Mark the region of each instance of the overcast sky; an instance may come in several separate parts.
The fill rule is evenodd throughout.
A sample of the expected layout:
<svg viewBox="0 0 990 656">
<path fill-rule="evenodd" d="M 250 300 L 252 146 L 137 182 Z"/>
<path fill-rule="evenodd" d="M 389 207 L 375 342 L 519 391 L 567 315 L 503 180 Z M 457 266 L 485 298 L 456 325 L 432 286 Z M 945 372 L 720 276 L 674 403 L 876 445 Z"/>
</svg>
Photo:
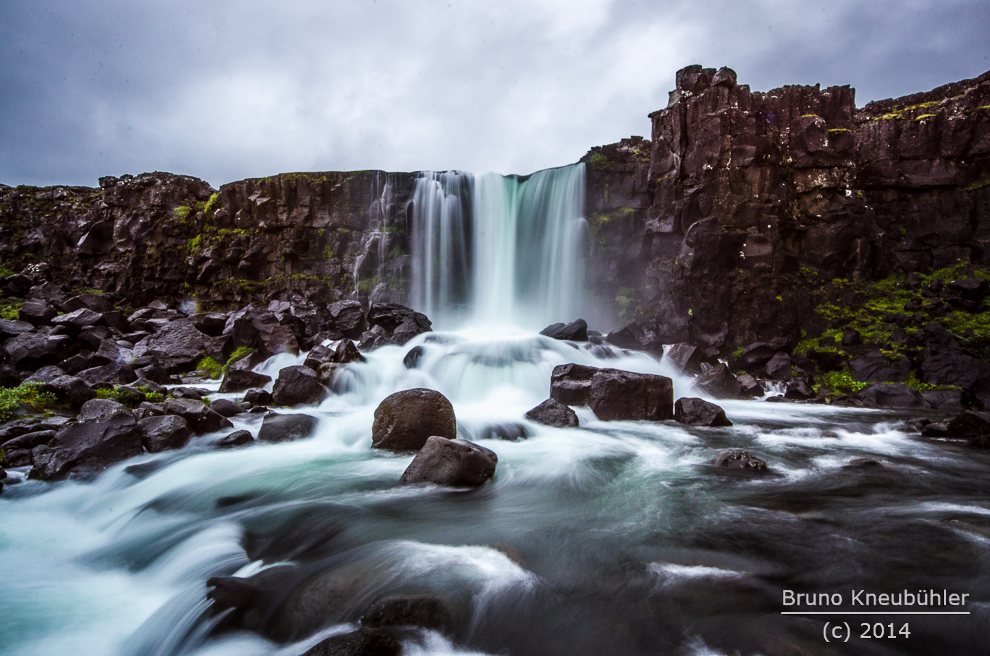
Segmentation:
<svg viewBox="0 0 990 656">
<path fill-rule="evenodd" d="M 96 185 L 98 176 L 161 170 L 198 176 L 213 184 L 289 171 L 453 169 L 523 173 L 577 161 L 589 148 L 635 134 L 649 137 L 649 112 L 665 107 L 676 70 L 691 63 L 732 67 L 756 91 L 788 84 L 853 85 L 858 103 L 925 90 L 990 70 L 990 2 L 986 0 L 736 0 L 617 1 L 613 0 L 426 0 L 272 1 L 110 0 L 98 1 L 0 0 L 0 183 Z"/>
</svg>

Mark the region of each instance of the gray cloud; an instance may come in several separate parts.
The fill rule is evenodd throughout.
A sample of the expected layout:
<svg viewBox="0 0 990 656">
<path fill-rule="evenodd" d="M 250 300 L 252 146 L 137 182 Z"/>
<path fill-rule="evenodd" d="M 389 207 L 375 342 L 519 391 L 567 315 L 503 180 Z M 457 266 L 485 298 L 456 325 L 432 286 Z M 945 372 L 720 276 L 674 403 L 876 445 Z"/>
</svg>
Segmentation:
<svg viewBox="0 0 990 656">
<path fill-rule="evenodd" d="M 851 84 L 857 88 L 859 103 L 930 88 L 990 69 L 990 8 L 984 0 L 883 2 L 758 0 L 745 3 L 715 1 L 505 0 L 495 3 L 457 1 L 283 2 L 139 3 L 110 0 L 91 4 L 17 0 L 5 4 L 0 28 L 0 180 L 8 184 L 94 184 L 98 175 L 164 170 L 200 176 L 214 184 L 283 171 L 379 168 L 401 170 L 457 168 L 522 173 L 575 161 L 591 147 L 649 131 L 648 113 L 664 106 L 676 69 L 691 63 L 732 66 L 756 90 L 788 84 Z"/>
</svg>

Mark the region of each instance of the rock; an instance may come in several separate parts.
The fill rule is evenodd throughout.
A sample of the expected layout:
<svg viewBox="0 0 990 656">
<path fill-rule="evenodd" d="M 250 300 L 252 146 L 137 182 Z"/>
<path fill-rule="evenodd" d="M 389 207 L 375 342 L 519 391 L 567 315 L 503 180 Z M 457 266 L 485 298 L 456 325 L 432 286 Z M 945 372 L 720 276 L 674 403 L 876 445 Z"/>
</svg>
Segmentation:
<svg viewBox="0 0 990 656">
<path fill-rule="evenodd" d="M 192 432 L 188 423 L 182 416 L 174 415 L 152 416 L 141 419 L 138 424 L 143 433 L 142 444 L 148 452 L 155 453 L 167 450 L 179 449 L 185 446 L 191 438 Z"/>
<path fill-rule="evenodd" d="M 334 303 L 329 306 L 329 312 L 336 330 L 353 339 L 360 337 L 364 329 L 365 323 L 364 310 L 358 301 L 345 300 Z"/>
<path fill-rule="evenodd" d="M 233 427 L 228 419 L 211 410 L 208 406 L 201 401 L 181 398 L 172 398 L 165 401 L 165 415 L 177 415 L 184 418 L 196 435 L 201 435 Z"/>
<path fill-rule="evenodd" d="M 734 450 L 721 453 L 714 458 L 713 463 L 716 467 L 751 472 L 763 472 L 768 471 L 766 463 L 761 459 L 745 451 L 739 450 Z"/>
<path fill-rule="evenodd" d="M 382 327 L 388 335 L 391 342 L 402 345 L 417 335 L 431 331 L 432 324 L 426 316 L 407 307 L 401 305 L 385 303 L 371 305 L 368 314 L 368 324 L 373 327 Z"/>
<path fill-rule="evenodd" d="M 578 319 L 568 324 L 559 323 L 546 327 L 540 334 L 554 339 L 570 341 L 588 341 L 588 327 L 586 321 L 582 319 Z"/>
<path fill-rule="evenodd" d="M 793 368 L 791 356 L 783 352 L 777 352 L 766 364 L 763 369 L 763 373 L 766 378 L 773 380 L 787 380 L 793 375 Z"/>
<path fill-rule="evenodd" d="M 736 360 L 733 366 L 737 369 L 742 369 L 749 373 L 755 373 L 759 371 L 780 351 L 788 351 L 788 342 L 784 339 L 776 339 L 768 342 L 760 342 L 754 343 L 745 348 Z"/>
<path fill-rule="evenodd" d="M 957 438 L 978 438 L 986 435 L 990 435 L 990 412 L 965 411 L 949 419 L 946 426 L 947 436 Z"/>
<path fill-rule="evenodd" d="M 36 447 L 33 452 L 34 466 L 29 476 L 46 480 L 62 479 L 71 472 L 87 471 L 100 471 L 111 465 L 143 453 L 141 441 L 142 432 L 135 419 L 130 413 L 120 413 L 101 419 L 67 425 L 58 431 L 50 444 Z"/>
<path fill-rule="evenodd" d="M 0 387 L 16 387 L 20 384 L 21 380 L 15 368 L 3 362 L 0 366 Z"/>
<path fill-rule="evenodd" d="M 29 299 L 22 304 L 18 311 L 18 319 L 34 326 L 40 326 L 48 324 L 58 314 L 56 309 L 43 299 Z"/>
<path fill-rule="evenodd" d="M 189 320 L 195 328 L 204 334 L 211 337 L 218 337 L 222 335 L 227 323 L 229 315 L 222 313 L 198 313 L 189 317 Z"/>
<path fill-rule="evenodd" d="M 36 370 L 46 365 L 56 365 L 73 353 L 74 346 L 72 341 L 67 335 L 49 335 L 38 333 L 24 333 L 8 339 L 3 343 L 8 355 L 7 361 L 21 370 Z"/>
<path fill-rule="evenodd" d="M 725 427 L 734 425 L 727 418 L 723 409 L 717 405 L 699 398 L 682 397 L 674 403 L 674 420 L 680 423 L 696 426 Z"/>
<path fill-rule="evenodd" d="M 271 377 L 246 369 L 229 369 L 226 373 L 219 389 L 219 393 L 227 393 L 244 391 L 253 388 L 264 387 L 272 381 Z"/>
<path fill-rule="evenodd" d="M 962 411 L 965 407 L 963 396 L 963 392 L 958 390 L 943 390 L 941 391 L 922 391 L 921 395 L 925 402 L 933 409 L 943 410 Z"/>
<path fill-rule="evenodd" d="M 296 365 L 281 369 L 274 385 L 272 395 L 275 403 L 283 406 L 310 405 L 318 403 L 329 395 L 329 391 L 319 382 L 318 373 L 303 365 Z"/>
<path fill-rule="evenodd" d="M 320 365 L 335 362 L 335 349 L 323 344 L 318 344 L 312 348 L 305 359 L 303 364 L 315 371 L 319 370 Z"/>
<path fill-rule="evenodd" d="M 621 348 L 645 351 L 656 356 L 661 356 L 665 353 L 662 344 L 656 332 L 655 327 L 647 323 L 637 321 L 617 331 L 610 332 L 606 338 L 608 342 Z"/>
<path fill-rule="evenodd" d="M 905 385 L 899 384 L 887 384 L 879 383 L 868 386 L 854 396 L 871 407 L 890 408 L 929 408 L 928 404 L 919 392 Z"/>
<path fill-rule="evenodd" d="M 457 615 L 451 606 L 441 599 L 431 595 L 402 595 L 385 597 L 372 604 L 359 619 L 362 626 L 381 628 L 381 627 L 406 626 L 427 629 L 449 635 L 456 631 L 458 623 Z"/>
<path fill-rule="evenodd" d="M 408 369 L 412 369 L 417 368 L 422 357 L 425 352 L 425 347 L 421 345 L 418 345 L 409 350 L 403 358 L 403 365 Z"/>
<path fill-rule="evenodd" d="M 434 436 L 455 440 L 457 431 L 455 415 L 451 403 L 440 393 L 430 389 L 418 388 L 401 391 L 389 396 L 380 403 L 375 412 L 372 433 L 372 447 L 397 452 L 417 451 L 424 445 L 429 437 Z"/>
<path fill-rule="evenodd" d="M 401 477 L 400 482 L 407 484 L 422 483 L 433 483 L 439 485 L 457 487 L 478 487 L 494 476 L 497 460 L 496 453 L 468 441 L 438 436 L 430 436 L 425 442 Z"/>
<path fill-rule="evenodd" d="M 854 380 L 865 382 L 900 382 L 907 381 L 912 366 L 910 361 L 905 358 L 898 358 L 892 363 L 880 350 L 873 350 L 863 355 L 849 360 L 849 366 Z"/>
<path fill-rule="evenodd" d="M 33 449 L 38 446 L 48 444 L 56 436 L 56 431 L 49 429 L 41 429 L 32 432 L 26 433 L 3 444 L 2 452 L 3 456 L 2 464 L 8 467 L 18 467 L 33 465 Z"/>
<path fill-rule="evenodd" d="M 211 402 L 210 409 L 222 416 L 230 418 L 231 417 L 244 413 L 245 411 L 242 407 L 230 400 L 221 398 Z"/>
<path fill-rule="evenodd" d="M 80 308 L 66 314 L 54 317 L 49 321 L 53 325 L 64 325 L 69 329 L 77 332 L 86 327 L 106 323 L 103 315 L 87 308 Z"/>
<path fill-rule="evenodd" d="M 633 420 L 660 421 L 673 418 L 673 388 L 671 379 L 663 376 L 636 373 L 614 369 L 599 369 L 591 376 L 588 404 L 600 420 Z"/>
<path fill-rule="evenodd" d="M 210 393 L 208 390 L 182 386 L 184 387 L 176 387 L 171 390 L 171 396 L 177 399 L 182 399 L 201 400 Z"/>
<path fill-rule="evenodd" d="M 52 393 L 60 403 L 67 403 L 73 408 L 78 408 L 91 399 L 95 398 L 96 394 L 90 385 L 78 377 L 65 375 L 54 379 L 44 384 L 40 391 L 44 393 Z"/>
<path fill-rule="evenodd" d="M 576 364 L 556 365 L 552 372 L 550 397 L 555 400 L 565 405 L 574 406 L 588 405 L 590 398 L 591 379 L 598 369 L 594 367 Z"/>
<path fill-rule="evenodd" d="M 4 341 L 15 336 L 27 333 L 34 332 L 35 328 L 33 325 L 25 321 L 15 320 L 10 320 L 2 319 L 0 322 L 0 341 Z"/>
<path fill-rule="evenodd" d="M 37 370 L 30 376 L 23 381 L 26 383 L 46 383 L 66 374 L 60 367 L 53 365 L 47 365 Z"/>
<path fill-rule="evenodd" d="M 694 375 L 701 373 L 701 364 L 705 359 L 703 351 L 697 347 L 686 343 L 678 343 L 667 348 L 664 354 L 664 361 L 669 363 L 678 373 Z"/>
<path fill-rule="evenodd" d="M 693 387 L 710 397 L 718 399 L 736 399 L 741 398 L 741 389 L 738 381 L 725 364 L 721 364 L 707 368 L 695 381 Z"/>
<path fill-rule="evenodd" d="M 737 83 L 737 74 L 733 69 L 726 67 L 720 67 L 712 79 L 711 87 L 723 86 L 730 88 L 734 88 Z"/>
<path fill-rule="evenodd" d="M 254 439 L 251 433 L 246 430 L 239 430 L 231 433 L 225 436 L 213 444 L 218 448 L 234 448 L 253 443 Z"/>
<path fill-rule="evenodd" d="M 130 410 L 125 406 L 117 401 L 110 399 L 104 399 L 94 398 L 84 403 L 81 407 L 79 415 L 80 421 L 85 421 L 105 418 L 119 413 L 131 414 Z"/>
<path fill-rule="evenodd" d="M 851 328 L 845 328 L 842 334 L 841 343 L 843 347 L 857 346 L 862 344 L 862 338 L 859 332 Z"/>
<path fill-rule="evenodd" d="M 344 364 L 355 362 L 365 362 L 366 359 L 351 340 L 345 338 L 339 341 L 334 351 L 334 357 L 333 362 Z"/>
<path fill-rule="evenodd" d="M 169 374 L 167 369 L 163 365 L 157 364 L 152 364 L 135 369 L 135 374 L 142 378 L 144 378 L 160 385 L 177 384 L 179 379 Z"/>
<path fill-rule="evenodd" d="M 525 413 L 526 418 L 545 425 L 557 427 L 576 427 L 580 424 L 577 415 L 571 408 L 556 400 L 551 398 L 543 402 Z"/>
<path fill-rule="evenodd" d="M 271 443 L 276 443 L 306 438 L 312 435 L 318 423 L 317 418 L 306 414 L 277 414 L 270 411 L 264 418 L 258 434 L 258 440 Z"/>
<path fill-rule="evenodd" d="M 270 393 L 261 389 L 250 389 L 245 392 L 242 402 L 251 404 L 255 406 L 262 405 L 269 405 L 275 402 L 274 401 Z"/>
<path fill-rule="evenodd" d="M 787 383 L 785 394 L 785 399 L 800 400 L 806 400 L 815 398 L 817 396 L 814 390 L 810 380 L 806 375 L 794 378 Z"/>
<path fill-rule="evenodd" d="M 878 460 L 870 458 L 861 458 L 853 458 L 842 465 L 842 469 L 857 469 L 880 468 L 884 467 L 883 463 Z"/>
<path fill-rule="evenodd" d="M 126 385 L 137 381 L 137 375 L 131 367 L 125 364 L 121 364 L 114 362 L 105 365 L 88 369 L 78 372 L 77 377 L 92 385 L 101 385 L 113 386 Z"/>
<path fill-rule="evenodd" d="M 399 656 L 402 651 L 402 645 L 386 631 L 377 628 L 364 627 L 349 633 L 336 635 L 322 641 L 304 653 L 303 656 Z"/>
<path fill-rule="evenodd" d="M 279 353 L 298 353 L 298 343 L 290 327 L 281 324 L 275 314 L 248 306 L 229 316 L 223 334 L 232 337 L 232 348 L 246 347 L 256 349 L 260 358 L 267 358 Z"/>
<path fill-rule="evenodd" d="M 762 385 L 755 377 L 750 374 L 745 374 L 737 377 L 737 381 L 740 387 L 740 395 L 745 398 L 746 397 L 752 398 L 753 397 L 763 396 L 765 392 Z"/>
<path fill-rule="evenodd" d="M 134 346 L 133 353 L 135 359 L 147 354 L 154 354 L 170 373 L 182 373 L 192 371 L 196 368 L 200 360 L 206 357 L 207 344 L 212 339 L 201 332 L 187 319 L 177 319 L 167 323 L 152 335 L 143 339 Z"/>
<path fill-rule="evenodd" d="M 524 425 L 517 422 L 506 422 L 500 423 L 489 424 L 477 430 L 474 436 L 477 439 L 499 439 L 507 441 L 515 441 L 529 437 L 529 433 Z"/>
</svg>

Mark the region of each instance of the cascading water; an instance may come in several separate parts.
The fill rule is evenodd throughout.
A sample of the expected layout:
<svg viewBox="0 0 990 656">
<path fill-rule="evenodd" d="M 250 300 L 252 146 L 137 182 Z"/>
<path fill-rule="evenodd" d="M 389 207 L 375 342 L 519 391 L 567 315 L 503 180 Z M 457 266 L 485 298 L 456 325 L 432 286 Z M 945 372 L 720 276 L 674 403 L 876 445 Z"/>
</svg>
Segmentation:
<svg viewBox="0 0 990 656">
<path fill-rule="evenodd" d="M 585 165 L 581 164 L 538 172 L 526 178 L 491 173 L 478 176 L 455 172 L 425 174 L 417 180 L 413 203 L 413 251 L 414 273 L 412 295 L 414 305 L 442 325 L 470 322 L 501 326 L 514 325 L 540 329 L 551 322 L 574 319 L 582 307 L 583 260 L 587 246 L 587 225 L 583 217 Z"/>
<path fill-rule="evenodd" d="M 904 416 L 889 412 L 741 401 L 720 402 L 735 425 L 727 429 L 696 428 L 668 422 L 600 422 L 588 408 L 577 408 L 580 428 L 553 428 L 526 419 L 526 411 L 547 398 L 552 367 L 569 362 L 672 376 L 676 397 L 695 394 L 689 381 L 646 354 L 585 343 L 568 343 L 521 330 L 493 335 L 471 328 L 422 334 L 403 346 L 382 346 L 338 371 L 334 393 L 318 406 L 277 410 L 318 416 L 316 432 L 309 439 L 222 451 L 212 446 L 224 433 L 196 437 L 186 448 L 133 458 L 92 479 L 46 483 L 26 479 L 27 468 L 12 469 L 0 501 L 0 656 L 38 656 L 65 653 L 95 656 L 299 656 L 329 635 L 354 631 L 359 615 L 375 600 L 391 594 L 433 594 L 451 603 L 462 623 L 452 636 L 426 630 L 401 633 L 404 656 L 500 653 L 527 656 L 555 653 L 634 656 L 821 653 L 821 624 L 779 614 L 782 588 L 810 592 L 936 588 L 974 595 L 971 618 L 911 618 L 911 639 L 887 641 L 882 654 L 982 653 L 990 638 L 988 452 L 919 440 L 897 427 Z M 414 302 L 440 323 L 544 324 L 580 314 L 583 167 L 567 167 L 520 178 L 445 173 L 424 175 L 416 185 L 414 202 Z M 471 492 L 397 484 L 412 456 L 373 451 L 369 438 L 376 406 L 390 393 L 416 387 L 434 388 L 452 400 L 460 434 L 498 453 L 493 481 Z M 230 613 L 215 615 L 206 582 L 213 576 L 253 577 L 260 574 L 281 582 L 267 593 L 245 597 L 244 619 L 255 631 L 221 630 Z M 723 477 L 709 465 L 714 455 L 729 447 L 751 450 L 767 460 L 773 473 L 760 477 Z M 277 643 L 264 636 L 292 601 L 299 615 L 316 619 L 315 632 Z M 271 376 L 304 358 L 281 353 L 255 369 Z M 235 415 L 234 428 L 258 433 L 260 415 Z M 881 460 L 884 467 L 849 466 L 863 458 Z"/>
</svg>

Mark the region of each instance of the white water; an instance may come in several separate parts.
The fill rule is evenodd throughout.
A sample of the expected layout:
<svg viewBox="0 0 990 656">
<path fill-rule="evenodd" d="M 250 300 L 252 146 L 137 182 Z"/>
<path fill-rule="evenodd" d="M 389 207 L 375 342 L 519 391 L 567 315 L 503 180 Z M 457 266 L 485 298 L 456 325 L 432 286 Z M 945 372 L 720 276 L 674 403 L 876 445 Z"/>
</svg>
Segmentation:
<svg viewBox="0 0 990 656">
<path fill-rule="evenodd" d="M 672 654 L 770 653 L 780 645 L 760 641 L 786 634 L 798 650 L 817 653 L 820 634 L 775 613 L 780 587 L 928 586 L 919 573 L 957 591 L 990 592 L 983 526 L 989 514 L 986 454 L 922 440 L 899 431 L 887 413 L 759 402 L 724 402 L 732 429 L 697 429 L 666 422 L 600 422 L 588 408 L 578 408 L 579 429 L 555 429 L 526 420 L 524 413 L 548 397 L 551 368 L 569 362 L 667 375 L 674 379 L 675 397 L 692 395 L 691 382 L 645 354 L 556 341 L 526 329 L 576 317 L 580 310 L 581 228 L 577 194 L 584 170 L 572 167 L 525 180 L 449 173 L 426 176 L 417 187 L 416 246 L 418 307 L 451 324 L 467 323 L 463 330 L 423 334 L 404 346 L 384 346 L 343 370 L 334 393 L 317 408 L 294 409 L 320 418 L 313 438 L 220 451 L 209 445 L 222 435 L 203 436 L 181 451 L 142 456 L 112 468 L 95 480 L 40 483 L 15 470 L 0 500 L 0 655 L 165 656 L 298 656 L 327 636 L 352 630 L 361 611 L 381 595 L 413 589 L 450 598 L 466 616 L 466 633 L 456 642 L 429 631 L 405 641 L 405 653 L 426 656 L 469 653 Z M 280 646 L 250 632 L 215 634 L 205 582 L 213 575 L 251 576 L 276 564 L 327 567 L 327 560 L 309 547 L 339 523 L 345 535 L 333 553 L 361 583 L 342 615 L 312 637 Z M 371 450 L 373 411 L 387 395 L 413 386 L 439 390 L 453 402 L 460 435 L 498 453 L 495 479 L 473 492 L 397 485 L 411 458 Z M 774 475 L 741 479 L 718 477 L 707 464 L 726 447 L 750 449 L 768 461 Z M 249 557 L 248 535 L 281 537 L 292 548 L 267 560 Z M 949 654 L 986 644 L 986 634 L 963 625 L 950 633 L 959 641 Z M 282 354 L 256 368 L 272 376 L 303 357 Z M 842 469 L 851 457 L 883 460 L 885 469 Z M 418 345 L 425 349 L 416 368 L 407 369 L 402 358 Z M 241 416 L 233 428 L 258 431 L 260 416 Z M 496 435 L 521 433 L 526 439 L 505 442 Z"/>
<path fill-rule="evenodd" d="M 441 326 L 450 327 L 469 322 L 492 326 L 521 326 L 537 330 L 552 322 L 575 319 L 581 310 L 588 228 L 583 216 L 585 165 L 577 165 L 540 171 L 525 179 L 489 173 L 477 177 L 458 172 L 428 173 L 418 178 L 413 201 L 413 304 Z"/>
</svg>

